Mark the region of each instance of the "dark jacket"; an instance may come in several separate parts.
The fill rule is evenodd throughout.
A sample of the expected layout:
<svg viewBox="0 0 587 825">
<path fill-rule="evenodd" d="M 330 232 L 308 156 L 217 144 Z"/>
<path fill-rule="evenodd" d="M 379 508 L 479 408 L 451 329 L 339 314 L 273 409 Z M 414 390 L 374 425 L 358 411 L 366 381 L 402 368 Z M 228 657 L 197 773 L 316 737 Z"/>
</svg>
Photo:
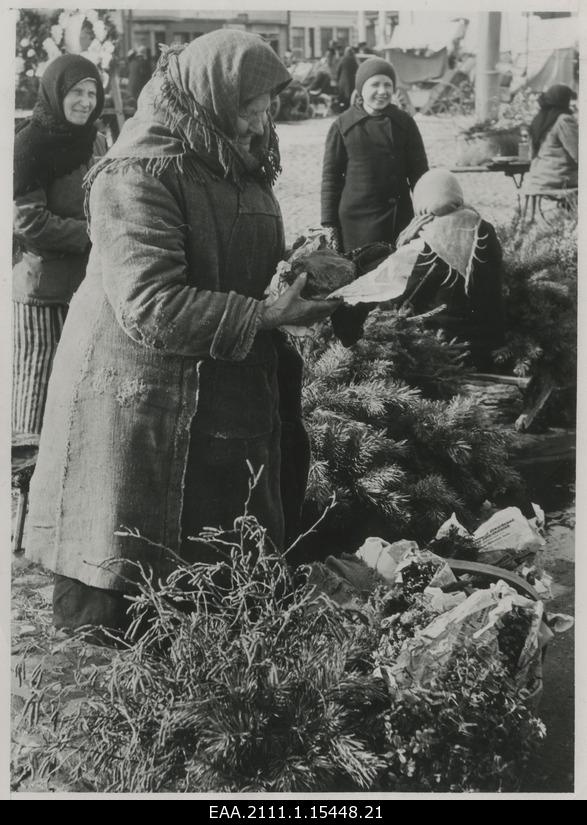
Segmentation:
<svg viewBox="0 0 587 825">
<path fill-rule="evenodd" d="M 145 85 L 151 77 L 151 68 L 148 56 L 136 53 L 129 56 L 128 61 L 128 76 L 127 91 L 131 98 L 137 101 L 140 93 Z"/>
<path fill-rule="evenodd" d="M 355 87 L 355 79 L 358 67 L 358 64 L 354 54 L 345 54 L 340 63 L 337 70 L 337 82 L 339 97 L 345 104 L 348 107 L 350 99 Z"/>
<path fill-rule="evenodd" d="M 159 178 L 145 171 L 140 162 L 119 162 L 99 173 L 92 187 L 90 201 L 92 248 L 86 277 L 72 301 L 53 369 L 38 462 L 32 486 L 27 551 L 32 558 L 62 575 L 105 589 L 127 589 L 121 574 L 137 576 L 122 559 L 141 559 L 150 563 L 160 575 L 167 571 L 160 551 L 114 533 L 125 524 L 155 542 L 178 551 L 187 537 L 206 524 L 229 526 L 243 511 L 248 482 L 247 457 L 259 469 L 258 457 L 264 457 L 265 468 L 251 505 L 279 546 L 283 541 L 284 522 L 280 496 L 280 423 L 274 334 L 259 330 L 263 293 L 285 249 L 280 209 L 269 186 L 253 178 L 244 179 L 242 189 L 201 163 L 190 159 L 182 173 L 171 166 Z M 271 511 L 259 513 L 256 501 L 265 488 Z M 110 557 L 119 562 L 100 567 Z"/>
<path fill-rule="evenodd" d="M 46 190 L 39 188 L 20 196 L 14 200 L 13 231 L 17 245 L 16 260 L 13 270 L 13 300 L 19 303 L 42 305 L 67 305 L 84 277 L 90 244 L 83 204 L 84 196 L 82 185 L 83 179 L 92 163 L 92 158 L 89 164 L 80 167 L 69 174 L 54 180 Z M 104 137 L 98 133 L 94 146 L 94 159 L 106 153 L 106 142 Z"/>
<path fill-rule="evenodd" d="M 443 330 L 447 336 L 470 344 L 469 349 L 472 363 L 479 369 L 486 370 L 492 367 L 491 352 L 503 344 L 504 336 L 504 323 L 502 299 L 502 254 L 500 244 L 492 224 L 482 220 L 479 227 L 479 233 L 483 238 L 483 247 L 480 260 L 476 258 L 471 271 L 468 293 L 466 292 L 464 278 L 456 273 L 447 279 L 449 274 L 447 264 L 438 257 L 430 266 L 430 248 L 426 244 L 418 259 L 405 289 L 404 301 L 410 304 L 415 314 L 419 316 L 445 304 L 445 309 L 424 321 L 426 328 Z"/>
<path fill-rule="evenodd" d="M 321 192 L 322 224 L 341 228 L 345 252 L 377 240 L 394 243 L 399 233 L 410 221 L 413 215 L 410 191 L 419 179 L 429 168 L 421 135 L 412 117 L 392 104 L 386 108 L 381 116 L 371 117 L 359 105 L 354 105 L 332 124 L 327 137 L 324 155 Z"/>
</svg>

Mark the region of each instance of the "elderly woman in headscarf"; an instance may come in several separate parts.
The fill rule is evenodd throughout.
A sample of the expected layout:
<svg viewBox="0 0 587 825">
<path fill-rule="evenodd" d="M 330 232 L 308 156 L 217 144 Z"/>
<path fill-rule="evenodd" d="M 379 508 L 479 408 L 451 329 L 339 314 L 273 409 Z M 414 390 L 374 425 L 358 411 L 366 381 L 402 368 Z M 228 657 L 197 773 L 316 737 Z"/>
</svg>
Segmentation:
<svg viewBox="0 0 587 825">
<path fill-rule="evenodd" d="M 493 226 L 482 218 L 475 209 L 465 204 L 462 190 L 455 176 L 446 169 L 433 169 L 421 177 L 415 187 L 413 195 L 415 217 L 398 238 L 398 246 L 411 271 L 402 300 L 417 315 L 425 315 L 424 323 L 429 328 L 443 330 L 447 336 L 467 343 L 472 364 L 482 370 L 489 369 L 493 364 L 491 353 L 503 343 L 504 324 L 502 302 L 502 256 L 501 247 Z M 411 258 L 403 247 L 410 246 Z"/>
<path fill-rule="evenodd" d="M 151 567 L 157 578 L 172 569 L 170 555 L 154 545 L 161 545 L 191 561 L 215 562 L 211 548 L 188 539 L 206 526 L 230 527 L 244 511 L 252 469 L 259 477 L 247 503 L 277 548 L 283 547 L 287 530 L 284 511 L 294 520 L 302 501 L 284 508 L 281 490 L 303 496 L 304 462 L 293 485 L 281 456 L 284 434 L 297 428 L 302 459 L 308 444 L 300 437 L 300 364 L 275 331 L 281 324 L 308 324 L 331 313 L 337 302 L 304 300 L 299 296 L 306 282 L 303 274 L 276 300 L 265 299 L 264 292 L 285 249 L 281 213 L 271 188 L 280 168 L 276 135 L 268 111 L 272 97 L 291 80 L 287 69 L 259 35 L 221 29 L 166 52 L 140 96 L 136 115 L 125 124 L 119 139 L 88 179 L 90 224 L 93 247 L 85 281 L 73 300 L 56 361 L 49 393 L 46 424 L 32 486 L 27 550 L 31 558 L 55 571 L 54 618 L 56 626 L 102 625 L 123 630 L 127 623 L 125 593 L 133 592 L 137 561 Z M 128 535 L 121 527 L 136 528 L 148 542 Z"/>
<path fill-rule="evenodd" d="M 536 194 L 547 193 L 551 190 L 574 188 L 578 187 L 578 124 L 570 108 L 570 101 L 577 96 L 571 88 L 563 84 L 556 84 L 539 96 L 540 110 L 533 120 L 529 128 L 532 152 L 532 160 L 530 169 L 524 180 L 524 191 L 528 194 Z"/>
<path fill-rule="evenodd" d="M 90 244 L 84 210 L 83 178 L 95 158 L 106 153 L 106 140 L 97 132 L 96 123 L 103 108 L 104 94 L 99 73 L 94 64 L 85 58 L 75 55 L 63 55 L 52 61 L 42 75 L 38 98 L 31 117 L 17 126 L 14 149 L 14 205 L 13 228 L 15 247 L 12 296 L 14 337 L 12 419 L 13 438 L 15 442 L 36 442 L 41 430 L 50 372 L 69 302 L 84 276 Z"/>
</svg>

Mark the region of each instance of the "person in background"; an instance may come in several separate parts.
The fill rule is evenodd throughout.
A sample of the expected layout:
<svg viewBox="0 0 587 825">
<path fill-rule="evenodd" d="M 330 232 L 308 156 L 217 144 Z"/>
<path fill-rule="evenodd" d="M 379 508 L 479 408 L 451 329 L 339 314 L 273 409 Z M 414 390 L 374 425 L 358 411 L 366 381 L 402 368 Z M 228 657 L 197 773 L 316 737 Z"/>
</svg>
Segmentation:
<svg viewBox="0 0 587 825">
<path fill-rule="evenodd" d="M 346 252 L 374 241 L 381 241 L 394 244 L 399 233 L 411 220 L 413 213 L 410 191 L 429 167 L 421 135 L 413 118 L 391 103 L 397 80 L 391 63 L 373 56 L 360 65 L 356 73 L 355 86 L 357 93 L 356 102 L 333 123 L 328 133 L 324 152 L 321 193 L 321 224 L 328 229 L 332 246 Z"/>
<path fill-rule="evenodd" d="M 16 248 L 16 258 L 13 268 L 13 379 L 12 420 L 13 438 L 18 441 L 35 440 L 40 435 L 50 372 L 70 300 L 84 277 L 90 245 L 83 203 L 82 180 L 95 159 L 106 152 L 106 141 L 94 125 L 103 108 L 104 94 L 98 68 L 90 61 L 78 55 L 63 55 L 52 61 L 42 76 L 38 98 L 31 117 L 17 127 L 14 149 L 14 202 L 13 231 Z"/>
<path fill-rule="evenodd" d="M 413 198 L 416 215 L 397 240 L 398 248 L 411 243 L 416 257 L 402 300 L 403 305 L 409 307 L 415 315 L 429 315 L 423 322 L 427 328 L 442 330 L 449 339 L 455 338 L 467 345 L 471 362 L 477 369 L 487 371 L 493 367 L 492 351 L 504 343 L 504 323 L 502 301 L 502 256 L 501 247 L 493 226 L 482 218 L 475 209 L 465 204 L 462 190 L 455 176 L 447 170 L 438 168 L 429 171 L 420 178 L 414 189 Z"/>
<path fill-rule="evenodd" d="M 523 190 L 526 194 L 535 194 L 548 193 L 549 190 L 574 188 L 578 187 L 578 123 L 571 110 L 571 100 L 576 99 L 576 93 L 569 87 L 563 84 L 556 84 L 538 97 L 540 109 L 529 127 L 532 159 L 530 169 L 525 178 Z"/>
<path fill-rule="evenodd" d="M 279 298 L 265 298 L 265 291 L 285 251 L 282 216 L 272 188 L 281 167 L 277 139 L 268 111 L 273 97 L 290 82 L 290 74 L 270 46 L 259 35 L 233 30 L 218 30 L 163 52 L 156 72 L 141 93 L 136 114 L 126 122 L 116 143 L 88 178 L 92 250 L 87 275 L 72 304 L 53 371 L 39 456 L 31 487 L 27 555 L 56 573 L 52 613 L 57 627 L 104 626 L 123 632 L 130 622 L 125 594 L 135 593 L 139 562 L 152 571 L 155 582 L 174 570 L 177 553 L 190 562 L 215 563 L 219 558 L 208 545 L 189 540 L 208 525 L 230 530 L 248 502 L 248 514 L 256 516 L 276 548 L 283 549 L 301 509 L 308 467 L 307 440 L 301 419 L 301 359 L 277 329 L 286 323 L 306 325 L 331 314 L 339 302 L 303 300 L 300 295 L 306 281 L 303 273 Z M 136 529 L 147 542 L 121 531 L 121 525 Z M 251 467 L 259 478 L 251 493 Z M 298 496 L 296 503 L 282 501 L 289 494 Z"/>
<path fill-rule="evenodd" d="M 129 54 L 127 59 L 128 67 L 128 76 L 127 91 L 130 97 L 137 101 L 141 91 L 151 77 L 151 65 L 147 49 L 144 44 L 139 44 Z"/>
<path fill-rule="evenodd" d="M 334 80 L 337 76 L 338 68 L 342 58 L 342 50 L 339 44 L 336 40 L 330 40 L 325 54 L 327 61 L 330 74 Z"/>
<path fill-rule="evenodd" d="M 314 97 L 323 94 L 331 95 L 333 93 L 332 82 L 332 76 L 327 54 L 320 59 L 316 65 L 316 72 L 313 80 L 308 90 L 311 96 L 314 95 Z"/>
<path fill-rule="evenodd" d="M 341 111 L 345 111 L 349 108 L 352 94 L 355 87 L 355 81 L 358 65 L 353 48 L 349 46 L 345 49 L 343 57 L 338 67 L 336 80 L 338 89 L 338 98 Z"/>
</svg>

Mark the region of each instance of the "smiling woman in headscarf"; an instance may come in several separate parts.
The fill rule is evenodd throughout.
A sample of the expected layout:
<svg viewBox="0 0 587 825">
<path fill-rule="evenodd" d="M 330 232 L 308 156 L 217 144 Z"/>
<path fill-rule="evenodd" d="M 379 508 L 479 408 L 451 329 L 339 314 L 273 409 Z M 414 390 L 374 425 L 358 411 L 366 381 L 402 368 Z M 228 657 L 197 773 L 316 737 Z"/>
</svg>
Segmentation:
<svg viewBox="0 0 587 825">
<path fill-rule="evenodd" d="M 493 226 L 483 219 L 474 208 L 465 205 L 462 190 L 455 176 L 446 169 L 433 169 L 422 176 L 415 187 L 413 195 L 415 217 L 398 239 L 398 248 L 409 243 L 417 256 L 402 299 L 418 316 L 430 313 L 424 322 L 428 328 L 443 330 L 448 338 L 454 338 L 467 343 L 473 365 L 480 369 L 489 369 L 492 365 L 491 352 L 503 343 L 502 278 L 502 257 L 501 248 Z"/>
<path fill-rule="evenodd" d="M 31 118 L 18 125 L 14 147 L 14 236 L 17 246 L 13 277 L 14 338 L 12 426 L 14 441 L 36 441 L 41 430 L 50 371 L 69 302 L 85 273 L 89 241 L 83 206 L 83 178 L 94 158 L 106 152 L 106 141 L 97 131 L 95 123 L 102 111 L 104 96 L 99 72 L 89 60 L 76 55 L 64 55 L 50 62 L 43 75 L 38 96 Z"/>
<path fill-rule="evenodd" d="M 137 529 L 144 538 L 195 561 L 215 561 L 203 545 L 188 541 L 206 525 L 230 527 L 244 509 L 250 475 L 247 462 L 261 475 L 248 504 L 278 548 L 284 545 L 286 530 L 282 497 L 282 434 L 287 424 L 299 424 L 299 390 L 277 373 L 287 363 L 294 384 L 302 370 L 278 339 L 274 328 L 286 323 L 308 323 L 333 312 L 333 302 L 302 300 L 304 274 L 272 304 L 263 294 L 285 249 L 281 214 L 271 188 L 280 168 L 277 138 L 268 111 L 272 97 L 290 81 L 289 73 L 269 46 L 257 35 L 223 29 L 199 38 L 186 47 L 167 50 L 140 96 L 136 115 L 126 123 L 116 144 L 90 175 L 88 205 L 93 246 L 87 275 L 71 306 L 50 385 L 46 423 L 31 492 L 28 555 L 56 572 L 53 619 L 58 626 L 99 625 L 122 629 L 127 625 L 125 592 L 132 592 L 138 570 L 127 562 L 139 560 L 161 577 L 170 570 L 170 556 L 141 540 L 120 534 L 121 525 Z M 287 408 L 278 385 L 288 386 Z"/>
<path fill-rule="evenodd" d="M 539 96 L 540 110 L 533 120 L 529 128 L 532 146 L 532 161 L 530 169 L 524 180 L 524 192 L 528 194 L 548 193 L 549 190 L 574 188 L 578 187 L 578 124 L 570 109 L 570 101 L 577 96 L 571 88 L 563 84 L 556 84 Z"/>
</svg>

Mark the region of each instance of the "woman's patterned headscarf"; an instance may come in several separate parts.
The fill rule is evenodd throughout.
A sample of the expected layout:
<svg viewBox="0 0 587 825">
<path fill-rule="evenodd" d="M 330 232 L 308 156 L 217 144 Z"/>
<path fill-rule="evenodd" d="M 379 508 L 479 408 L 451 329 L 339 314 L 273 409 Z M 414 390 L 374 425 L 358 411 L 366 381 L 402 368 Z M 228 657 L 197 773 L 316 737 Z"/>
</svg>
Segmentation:
<svg viewBox="0 0 587 825">
<path fill-rule="evenodd" d="M 468 293 L 471 274 L 475 261 L 481 259 L 484 238 L 480 234 L 481 217 L 474 209 L 464 204 L 464 195 L 458 180 L 448 169 L 431 169 L 419 179 L 414 189 L 413 198 L 416 215 L 433 214 L 435 218 L 423 226 L 419 235 L 427 244 L 431 251 L 431 260 L 425 262 L 428 266 L 437 256 L 449 266 L 449 277 L 461 276 L 465 282 L 465 288 Z"/>
<path fill-rule="evenodd" d="M 177 163 L 181 169 L 187 155 L 192 151 L 219 167 L 223 175 L 238 182 L 248 165 L 236 143 L 238 111 L 245 103 L 261 94 L 276 94 L 291 81 L 289 72 L 269 45 L 258 35 L 239 31 L 218 30 L 193 40 L 188 46 L 171 47 L 164 52 L 153 77 L 141 92 L 136 113 L 124 126 L 120 136 L 99 168 L 115 159 L 147 159 L 147 169 L 155 174 L 159 173 L 171 163 Z M 265 134 L 251 142 L 251 154 L 257 158 L 256 168 L 272 184 L 280 170 L 278 145 L 273 123 L 269 120 Z"/>
</svg>

